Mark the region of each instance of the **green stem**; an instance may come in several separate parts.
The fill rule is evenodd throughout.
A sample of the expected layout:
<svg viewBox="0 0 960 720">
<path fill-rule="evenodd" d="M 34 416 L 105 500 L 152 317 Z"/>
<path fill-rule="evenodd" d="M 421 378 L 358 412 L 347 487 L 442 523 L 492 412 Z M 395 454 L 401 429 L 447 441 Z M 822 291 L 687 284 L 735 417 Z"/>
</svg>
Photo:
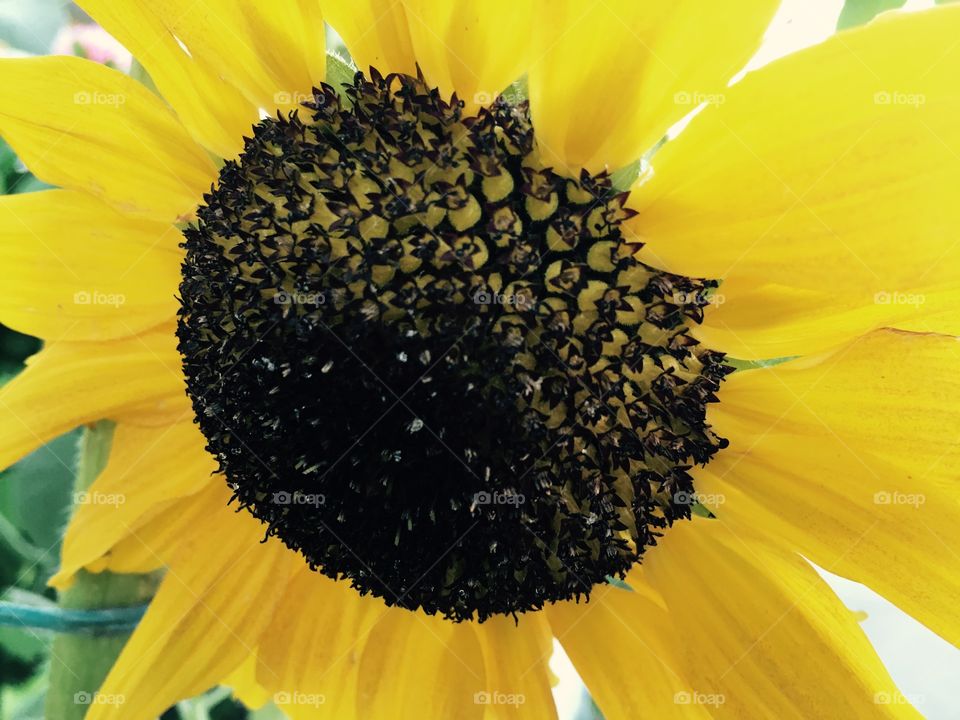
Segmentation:
<svg viewBox="0 0 960 720">
<path fill-rule="evenodd" d="M 52 644 L 50 675 L 45 710 L 47 720 L 82 720 L 102 683 L 129 636 L 129 630 L 106 629 L 87 633 L 58 634 Z M 90 573 L 82 570 L 77 574 L 74 584 L 59 595 L 59 606 L 66 611 L 86 611 L 107 608 L 121 608 L 141 605 L 154 594 L 158 580 L 157 574 L 131 575 L 108 573 Z M 75 488 L 78 493 L 87 490 L 106 464 L 114 430 L 113 423 L 102 421 L 85 429 L 80 442 Z"/>
</svg>

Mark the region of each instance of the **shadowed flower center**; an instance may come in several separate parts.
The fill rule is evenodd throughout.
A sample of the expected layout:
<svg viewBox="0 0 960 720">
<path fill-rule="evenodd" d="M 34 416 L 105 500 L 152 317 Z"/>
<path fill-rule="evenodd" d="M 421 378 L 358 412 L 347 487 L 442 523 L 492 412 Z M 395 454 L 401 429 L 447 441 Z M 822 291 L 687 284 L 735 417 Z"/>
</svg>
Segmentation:
<svg viewBox="0 0 960 720">
<path fill-rule="evenodd" d="M 585 596 L 611 576 L 622 577 L 670 523 L 691 513 L 691 464 L 707 462 L 724 443 L 705 426 L 705 411 L 727 370 L 721 354 L 703 348 L 687 333 L 716 284 L 665 274 L 636 260 L 639 245 L 624 238 L 620 224 L 632 214 L 606 174 L 569 176 L 545 166 L 538 153 L 526 106 L 499 100 L 473 118 L 413 77 L 373 74 L 368 81 L 359 73 L 344 102 L 326 85 L 296 115 L 259 122 L 238 161 L 227 162 L 186 237 L 178 337 L 198 422 L 240 503 L 317 570 L 395 605 L 461 620 L 538 609 L 546 602 Z"/>
</svg>

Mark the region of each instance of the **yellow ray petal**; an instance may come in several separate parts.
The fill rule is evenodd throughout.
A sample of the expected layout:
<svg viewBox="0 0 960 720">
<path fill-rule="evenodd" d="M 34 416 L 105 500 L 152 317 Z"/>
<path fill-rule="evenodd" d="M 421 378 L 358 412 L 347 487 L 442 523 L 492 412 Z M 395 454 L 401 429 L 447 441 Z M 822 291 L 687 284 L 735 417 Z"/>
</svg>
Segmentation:
<svg viewBox="0 0 960 720">
<path fill-rule="evenodd" d="M 547 607 L 546 612 L 555 635 L 567 653 L 607 720 L 629 720 L 640 717 L 692 720 L 709 717 L 703 706 L 684 701 L 693 698 L 693 688 L 683 676 L 684 672 L 671 643 L 661 643 L 660 635 L 670 637 L 670 617 L 643 593 L 627 591 L 610 585 L 595 589 L 588 604 L 563 602 Z"/>
<path fill-rule="evenodd" d="M 218 466 L 205 449 L 205 440 L 191 418 L 173 425 L 149 428 L 120 424 L 115 429 L 108 464 L 89 489 L 75 501 L 76 510 L 65 532 L 60 571 L 50 582 L 56 586 L 64 586 L 76 571 L 108 553 L 117 543 L 139 526 L 144 515 L 161 505 L 168 505 L 171 501 L 198 493 L 212 482 L 226 485 L 222 478 L 212 478 Z"/>
<path fill-rule="evenodd" d="M 956 408 L 960 406 L 960 343 L 949 337 L 880 331 L 825 356 L 732 375 L 720 392 L 721 402 L 710 410 L 711 423 L 732 442 L 696 481 L 698 490 L 725 500 L 714 512 L 736 526 L 759 527 L 829 570 L 867 584 L 954 644 L 960 644 L 960 612 L 954 599 L 960 594 L 960 549 L 956 541 L 960 510 L 953 490 L 960 467 L 960 430 L 956 422 Z"/>
<path fill-rule="evenodd" d="M 780 285 L 765 284 L 739 290 L 722 286 L 712 298 L 703 323 L 692 328 L 692 333 L 706 345 L 742 359 L 764 359 L 802 355 L 823 351 L 878 328 L 890 326 L 923 332 L 960 334 L 960 291 L 955 287 L 940 289 L 927 288 L 914 292 L 878 292 L 872 300 L 847 296 L 830 290 L 819 291 Z"/>
<path fill-rule="evenodd" d="M 277 108 L 287 110 L 296 108 L 325 77 L 325 30 L 318 0 L 274 0 L 264 3 L 254 0 L 158 0 L 150 5 L 166 27 L 183 42 L 193 57 L 238 89 L 252 102 L 272 114 Z"/>
<path fill-rule="evenodd" d="M 455 3 L 442 0 L 403 0 L 415 55 L 429 85 L 439 87 L 445 99 L 455 92 L 464 101 L 468 113 L 490 102 L 525 72 L 534 49 L 530 39 L 540 15 L 538 2 L 515 2 L 511 0 L 487 0 L 483 3 Z"/>
<path fill-rule="evenodd" d="M 528 613 L 521 616 L 518 622 L 507 616 L 495 616 L 475 627 L 483 652 L 486 675 L 485 697 L 478 698 L 486 701 L 488 720 L 496 718 L 522 718 L 532 720 L 550 720 L 557 717 L 551 689 L 549 663 L 552 652 L 552 636 L 550 627 L 543 613 Z"/>
<path fill-rule="evenodd" d="M 728 81 L 741 69 L 757 47 L 779 3 L 775 0 L 739 0 L 735 2 L 707 3 L 690 0 L 661 3 L 621 0 L 587 3 L 572 0 L 549 3 L 537 19 L 543 38 L 529 76 L 531 107 L 540 147 L 563 168 L 600 170 L 607 166 L 614 170 L 635 161 L 661 138 L 667 129 L 703 102 L 722 102 Z"/>
<path fill-rule="evenodd" d="M 99 559 L 85 565 L 85 569 L 95 573 L 105 570 L 120 573 L 143 573 L 152 571 L 169 564 L 181 548 L 184 538 L 190 536 L 196 526 L 203 523 L 206 517 L 223 512 L 236 513 L 236 506 L 229 506 L 232 493 L 224 482 L 212 482 L 197 494 L 173 499 L 150 508 L 128 526 L 126 534 Z M 61 581 L 64 574 L 60 573 L 53 580 Z"/>
<path fill-rule="evenodd" d="M 403 3 L 392 0 L 325 0 L 324 7 L 325 18 L 342 37 L 357 66 L 366 73 L 371 64 L 385 75 L 391 72 L 399 72 L 416 75 L 416 64 Z"/>
<path fill-rule="evenodd" d="M 0 60 L 0 132 L 30 169 L 41 179 L 52 184 L 85 191 L 102 198 L 127 214 L 168 222 L 190 215 L 215 176 L 215 166 L 199 145 L 191 139 L 170 109 L 146 88 L 122 73 L 90 61 L 73 57 L 55 56 L 23 59 Z"/>
<path fill-rule="evenodd" d="M 738 336 L 745 347 L 759 347 L 776 337 L 804 332 L 803 322 L 819 313 L 808 304 L 830 296 L 830 308 L 845 323 L 860 306 L 861 331 L 886 318 L 914 318 L 919 314 L 952 310 L 953 327 L 957 322 L 955 269 L 960 263 L 960 245 L 956 235 L 960 211 L 949 190 L 960 183 L 960 129 L 955 121 L 960 101 L 954 70 L 960 59 L 960 7 L 942 7 L 931 11 L 887 17 L 785 58 L 755 72 L 727 91 L 725 105 L 708 108 L 654 157 L 654 176 L 636 190 L 631 203 L 641 214 L 632 221 L 634 232 L 648 243 L 643 257 L 676 273 L 725 279 L 721 291 L 729 299 L 762 285 L 781 286 L 783 295 L 770 286 L 757 301 L 777 303 L 762 324 L 752 304 L 729 302 L 708 312 L 707 325 Z M 784 329 L 779 326 L 782 312 L 792 319 Z M 829 317 L 819 321 L 829 330 Z"/>
<path fill-rule="evenodd" d="M 722 386 L 719 404 L 711 405 L 708 417 L 718 433 L 733 438 L 758 427 L 795 434 L 799 438 L 835 434 L 857 452 L 864 451 L 916 474 L 951 483 L 960 473 L 960 427 L 955 420 L 960 402 L 960 343 L 955 337 L 890 330 L 881 330 L 865 335 L 832 352 L 763 369 L 732 374 Z"/>
<path fill-rule="evenodd" d="M 419 720 L 426 717 L 476 719 L 482 718 L 486 707 L 477 693 L 484 691 L 486 682 L 482 651 L 472 623 L 452 623 L 437 616 L 432 617 L 393 608 L 372 630 L 362 654 L 358 675 L 357 712 L 360 718 L 390 717 L 399 720 Z"/>
<path fill-rule="evenodd" d="M 667 601 L 674 628 L 682 631 L 669 637 L 694 688 L 693 704 L 703 705 L 714 718 L 773 717 L 794 720 L 813 718 L 921 718 L 899 693 L 855 619 L 808 563 L 795 554 L 776 551 L 748 535 L 735 535 L 719 521 L 696 519 L 675 524 L 644 560 L 648 579 Z"/>
<path fill-rule="evenodd" d="M 194 530 L 182 545 L 147 612 L 103 684 L 101 694 L 124 697 L 123 704 L 92 704 L 86 720 L 149 720 L 180 699 L 195 695 L 222 681 L 249 657 L 288 583 L 296 557 L 275 540 L 262 544 L 263 528 L 257 520 L 225 509 Z"/>
<path fill-rule="evenodd" d="M 51 439 L 82 424 L 101 419 L 127 419 L 146 424 L 161 424 L 186 417 L 190 409 L 186 399 L 173 330 L 165 329 L 122 340 L 102 343 L 80 343 L 56 342 L 30 358 L 24 371 L 0 389 L 0 466 L 4 468 Z"/>
<path fill-rule="evenodd" d="M 122 43 L 145 68 L 159 91 L 170 104 L 190 134 L 211 151 L 229 159 L 243 148 L 243 135 L 249 135 L 251 125 L 258 120 L 257 108 L 216 74 L 192 59 L 149 4 L 141 0 L 120 4 L 106 0 L 81 0 L 78 4 L 99 24 Z"/>
<path fill-rule="evenodd" d="M 0 265 L 8 270 L 3 292 L 0 296 L 0 321 L 14 329 L 49 340 L 99 340 L 133 335 L 174 318 L 177 307 L 175 296 L 180 277 L 179 231 L 172 225 L 127 217 L 90 195 L 70 190 L 55 190 L 0 197 Z"/>
<path fill-rule="evenodd" d="M 259 709 L 271 701 L 272 694 L 257 682 L 255 675 L 257 658 L 255 654 L 251 654 L 245 661 L 224 680 L 223 684 L 233 689 L 235 697 L 247 707 L 254 710 Z"/>
<path fill-rule="evenodd" d="M 362 598 L 344 582 L 336 582 L 304 567 L 295 577 L 265 632 L 259 649 L 256 675 L 259 683 L 271 689 L 274 701 L 293 718 L 308 717 L 355 718 L 364 716 L 355 714 L 355 697 L 358 666 L 370 629 L 389 611 L 383 603 L 371 597 Z"/>
</svg>

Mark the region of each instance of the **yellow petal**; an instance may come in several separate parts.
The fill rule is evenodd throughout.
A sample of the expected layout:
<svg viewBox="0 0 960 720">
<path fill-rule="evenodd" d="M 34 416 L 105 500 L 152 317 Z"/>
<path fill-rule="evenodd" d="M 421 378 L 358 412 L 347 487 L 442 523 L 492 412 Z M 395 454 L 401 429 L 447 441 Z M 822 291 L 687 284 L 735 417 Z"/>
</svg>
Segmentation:
<svg viewBox="0 0 960 720">
<path fill-rule="evenodd" d="M 706 345 L 742 359 L 765 359 L 803 355 L 828 349 L 877 328 L 890 326 L 923 332 L 960 334 L 960 291 L 956 287 L 943 289 L 924 288 L 922 292 L 879 292 L 868 301 L 829 290 L 819 291 L 781 285 L 765 284 L 735 291 L 725 285 L 713 296 L 702 325 L 694 326 L 691 332 Z"/>
<path fill-rule="evenodd" d="M 87 564 L 84 568 L 92 572 L 107 570 L 118 573 L 146 573 L 168 565 L 180 550 L 185 537 L 189 537 L 197 526 L 209 516 L 224 512 L 236 513 L 236 506 L 228 506 L 233 493 L 224 482 L 212 482 L 196 494 L 172 499 L 154 506 L 146 511 L 126 528 L 127 533 L 99 559 Z M 62 583 L 65 576 L 63 572 L 51 579 Z"/>
<path fill-rule="evenodd" d="M 955 420 L 960 402 L 960 343 L 955 337 L 883 330 L 865 335 L 832 352 L 763 369 L 732 374 L 722 386 L 719 403 L 710 407 L 709 420 L 719 434 L 734 438 L 758 426 L 795 434 L 798 438 L 816 437 L 833 432 L 858 453 L 864 452 L 900 466 L 909 472 L 951 483 L 960 473 L 960 427 Z"/>
<path fill-rule="evenodd" d="M 120 541 L 138 527 L 143 516 L 156 507 L 199 492 L 212 482 L 226 484 L 222 478 L 212 478 L 218 466 L 205 449 L 205 439 L 190 418 L 177 424 L 150 429 L 119 423 L 114 433 L 108 464 L 88 490 L 75 499 L 76 510 L 65 533 L 59 574 L 50 581 L 57 586 L 64 586 L 74 572 L 105 555 Z"/>
<path fill-rule="evenodd" d="M 693 689 L 683 676 L 684 670 L 675 654 L 676 635 L 669 643 L 662 643 L 660 636 L 669 637 L 671 620 L 667 613 L 642 593 L 632 592 L 608 585 L 594 589 L 588 604 L 563 602 L 547 607 L 546 612 L 555 635 L 564 648 L 603 714 L 609 720 L 629 720 L 640 717 L 691 720 L 710 717 L 702 706 L 684 702 L 684 698 L 692 698 Z"/>
<path fill-rule="evenodd" d="M 712 424 L 732 442 L 697 478 L 697 490 L 724 501 L 713 510 L 733 527 L 758 527 L 828 570 L 868 585 L 954 644 L 960 644 L 960 611 L 954 602 L 960 591 L 960 555 L 955 551 L 960 514 L 954 487 L 960 467 L 960 430 L 956 422 L 956 408 L 960 406 L 960 344 L 953 338 L 882 330 L 822 357 L 732 375 L 721 390 L 720 403 L 709 410 Z"/>
<path fill-rule="evenodd" d="M 551 689 L 549 662 L 553 650 L 551 630 L 544 613 L 524 613 L 516 623 L 512 617 L 497 615 L 475 626 L 483 652 L 486 675 L 485 695 L 477 699 L 486 700 L 488 720 L 495 718 L 522 718 L 532 720 L 550 720 L 557 717 Z"/>
<path fill-rule="evenodd" d="M 182 123 L 195 140 L 222 157 L 231 158 L 243 148 L 243 135 L 250 135 L 250 126 L 258 120 L 257 108 L 216 74 L 191 58 L 168 27 L 162 21 L 150 4 L 141 0 L 121 4 L 104 0 L 81 0 L 78 4 L 100 25 L 123 44 L 146 69 L 158 90 L 174 109 Z"/>
<path fill-rule="evenodd" d="M 881 322 L 952 310 L 952 327 L 958 323 L 955 269 L 960 263 L 960 243 L 955 242 L 960 210 L 950 191 L 960 183 L 960 128 L 955 121 L 960 101 L 954 70 L 960 59 L 960 7 L 942 7 L 930 11 L 887 17 L 782 59 L 749 75 L 727 91 L 725 104 L 705 109 L 676 140 L 670 142 L 653 158 L 654 176 L 636 189 L 631 203 L 641 214 L 632 221 L 635 233 L 647 242 L 644 258 L 675 273 L 724 279 L 721 291 L 727 299 L 770 285 L 751 303 L 730 301 L 707 314 L 707 325 L 738 337 L 742 346 L 759 348 L 779 337 L 805 332 L 803 323 L 819 314 L 810 304 L 828 298 L 831 312 L 867 331 Z M 778 307 L 761 322 L 754 304 L 770 301 Z M 780 328 L 780 314 L 790 317 L 786 328 Z M 856 319 L 847 314 L 865 308 Z M 819 321 L 829 330 L 829 317 Z"/>
<path fill-rule="evenodd" d="M 432 617 L 394 608 L 373 628 L 363 651 L 358 675 L 357 712 L 360 718 L 395 718 L 399 720 L 420 720 L 424 718 L 482 718 L 486 707 L 482 700 L 486 682 L 482 651 L 472 623 L 452 623 L 437 616 Z"/>
<path fill-rule="evenodd" d="M 745 0 L 711 3 L 688 0 L 661 3 L 618 0 L 590 3 L 566 0 L 550 2 L 536 19 L 542 36 L 540 54 L 532 65 L 529 75 L 531 107 L 541 150 L 569 172 L 585 167 L 593 171 L 616 169 L 634 161 L 661 139 L 668 129 L 702 102 L 722 103 L 727 83 L 746 63 L 757 47 L 779 3 L 775 0 Z"/>
<path fill-rule="evenodd" d="M 102 198 L 127 214 L 168 222 L 190 215 L 216 175 L 212 161 L 188 134 L 168 107 L 145 87 L 122 73 L 90 61 L 71 56 L 0 60 L 0 132 L 35 175 L 52 184 L 85 191 Z"/>
<path fill-rule="evenodd" d="M 292 719 L 326 717 L 345 719 L 365 716 L 356 714 L 354 701 L 359 663 L 371 628 L 389 611 L 383 603 L 371 597 L 362 598 L 345 582 L 334 581 L 304 567 L 295 577 L 265 632 L 259 649 L 256 675 L 259 683 L 271 689 L 273 699 Z"/>
<path fill-rule="evenodd" d="M 489 103 L 528 69 L 528 63 L 535 49 L 529 38 L 541 16 L 537 2 L 516 2 L 512 0 L 487 0 L 483 3 L 451 2 L 444 0 L 403 0 L 415 55 L 429 85 L 438 87 L 446 100 L 454 91 L 465 103 L 468 114 Z"/>
<path fill-rule="evenodd" d="M 175 295 L 180 279 L 180 254 L 176 247 L 181 235 L 174 225 L 126 217 L 90 195 L 70 190 L 55 190 L 0 197 L 0 265 L 8 270 L 3 292 L 0 296 L 0 321 L 14 329 L 49 340 L 98 340 L 133 335 L 173 318 L 177 309 Z"/>
<path fill-rule="evenodd" d="M 235 697 L 248 708 L 256 710 L 267 704 L 271 699 L 271 693 L 257 682 L 255 677 L 256 665 L 256 655 L 252 654 L 224 680 L 223 684 L 233 689 Z"/>
<path fill-rule="evenodd" d="M 666 600 L 675 631 L 671 638 L 695 693 L 690 703 L 704 706 L 714 718 L 773 717 L 794 720 L 813 718 L 920 718 L 919 714 L 902 698 L 857 622 L 813 568 L 798 555 L 776 551 L 748 535 L 734 534 L 719 521 L 696 519 L 675 524 L 644 560 L 648 579 Z M 883 702 L 895 695 L 901 702 Z"/>
<path fill-rule="evenodd" d="M 295 109 L 305 98 L 312 98 L 311 89 L 325 79 L 325 30 L 318 0 L 272 0 L 268 4 L 256 0 L 158 0 L 150 5 L 166 27 L 182 41 L 193 57 L 238 89 L 252 102 L 272 114 L 276 108 Z"/>
<path fill-rule="evenodd" d="M 86 720 L 150 720 L 179 700 L 196 695 L 223 680 L 246 660 L 254 648 L 288 582 L 296 556 L 275 540 L 262 544 L 263 528 L 257 520 L 225 509 L 194 530 L 184 542 L 141 623 L 131 637 L 100 690 L 101 694 L 123 697 L 123 704 L 93 703 Z"/>
<path fill-rule="evenodd" d="M 403 3 L 391 0 L 325 0 L 324 5 L 325 18 L 341 36 L 357 66 L 366 73 L 371 65 L 385 75 L 394 71 L 416 76 L 416 64 Z"/>
<path fill-rule="evenodd" d="M 124 340 L 101 343 L 79 343 L 57 342 L 27 360 L 27 369 L 0 389 L 0 466 L 4 468 L 51 439 L 82 424 L 102 419 L 125 419 L 144 424 L 162 424 L 187 417 L 190 409 L 186 399 L 173 330 L 155 331 Z"/>
</svg>

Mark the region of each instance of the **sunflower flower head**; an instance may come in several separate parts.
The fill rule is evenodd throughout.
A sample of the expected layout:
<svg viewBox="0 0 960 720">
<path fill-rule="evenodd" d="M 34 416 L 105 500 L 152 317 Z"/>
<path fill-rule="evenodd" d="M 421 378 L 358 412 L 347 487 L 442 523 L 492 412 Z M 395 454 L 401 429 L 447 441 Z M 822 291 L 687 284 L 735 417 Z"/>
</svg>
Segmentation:
<svg viewBox="0 0 960 720">
<path fill-rule="evenodd" d="M 259 122 L 239 159 L 227 163 L 186 235 L 179 336 L 186 377 L 202 430 L 239 502 L 315 569 L 393 604 L 461 620 L 539 609 L 546 602 L 589 596 L 592 585 L 626 573 L 667 524 L 690 515 L 691 464 L 707 462 L 723 443 L 705 426 L 705 410 L 726 371 L 722 355 L 701 347 L 687 332 L 716 284 L 659 272 L 636 259 L 639 245 L 624 238 L 620 223 L 634 215 L 605 173 L 563 177 L 543 163 L 525 104 L 511 105 L 501 98 L 472 117 L 417 77 L 372 71 L 369 79 L 358 73 L 344 103 L 331 85 L 316 90 L 304 110 Z M 450 548 L 438 561 L 433 549 Z"/>
<path fill-rule="evenodd" d="M 0 259 L 13 269 L 0 296 L 0 322 L 46 343 L 21 374 L 0 388 L 0 468 L 73 428 L 109 419 L 111 431 L 87 432 L 89 455 L 109 459 L 85 492 L 125 503 L 77 502 L 52 585 L 62 591 L 163 572 L 155 595 L 107 676 L 85 661 L 54 676 L 49 695 L 65 703 L 56 720 L 148 720 L 213 685 L 228 685 L 252 708 L 272 700 L 291 718 L 557 718 L 548 663 L 558 641 L 607 718 L 915 718 L 868 639 L 817 567 L 869 586 L 951 643 L 960 646 L 960 554 L 943 552 L 957 536 L 958 299 L 960 162 L 944 149 L 960 148 L 958 5 L 882 19 L 739 76 L 764 37 L 779 0 L 733 2 L 338 0 L 165 0 L 157 3 L 77 2 L 138 59 L 136 78 L 76 57 L 28 58 L 0 62 L 0 134 L 48 190 L 1 197 Z M 328 28 L 337 31 L 356 67 L 325 50 Z M 125 704 L 72 702 L 95 691 Z"/>
</svg>

